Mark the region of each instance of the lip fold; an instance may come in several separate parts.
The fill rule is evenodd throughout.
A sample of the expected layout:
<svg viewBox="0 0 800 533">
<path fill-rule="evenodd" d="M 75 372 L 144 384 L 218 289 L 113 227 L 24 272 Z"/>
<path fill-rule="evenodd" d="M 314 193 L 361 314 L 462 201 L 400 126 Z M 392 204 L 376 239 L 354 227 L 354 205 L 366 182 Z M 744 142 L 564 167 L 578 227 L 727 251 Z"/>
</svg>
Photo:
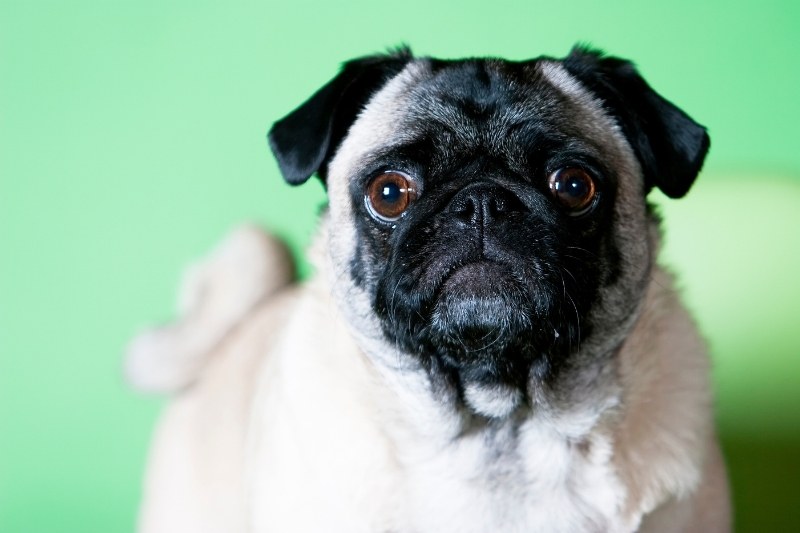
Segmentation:
<svg viewBox="0 0 800 533">
<path fill-rule="evenodd" d="M 511 271 L 507 266 L 497 262 L 488 260 L 478 260 L 461 266 L 457 268 L 447 276 L 443 282 L 441 292 L 450 296 L 470 296 L 478 298 L 493 298 L 513 290 L 517 287 Z"/>
</svg>

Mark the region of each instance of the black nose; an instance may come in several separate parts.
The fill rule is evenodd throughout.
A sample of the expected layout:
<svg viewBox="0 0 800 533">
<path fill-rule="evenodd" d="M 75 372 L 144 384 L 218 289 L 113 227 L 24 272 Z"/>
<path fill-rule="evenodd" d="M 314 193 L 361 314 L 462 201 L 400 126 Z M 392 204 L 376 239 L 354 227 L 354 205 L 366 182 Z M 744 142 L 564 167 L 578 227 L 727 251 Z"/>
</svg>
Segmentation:
<svg viewBox="0 0 800 533">
<path fill-rule="evenodd" d="M 498 186 L 487 184 L 476 184 L 459 191 L 451 200 L 447 210 L 452 215 L 464 224 L 475 226 L 486 226 L 512 213 L 525 211 L 526 207 L 517 196 L 507 189 Z"/>
</svg>

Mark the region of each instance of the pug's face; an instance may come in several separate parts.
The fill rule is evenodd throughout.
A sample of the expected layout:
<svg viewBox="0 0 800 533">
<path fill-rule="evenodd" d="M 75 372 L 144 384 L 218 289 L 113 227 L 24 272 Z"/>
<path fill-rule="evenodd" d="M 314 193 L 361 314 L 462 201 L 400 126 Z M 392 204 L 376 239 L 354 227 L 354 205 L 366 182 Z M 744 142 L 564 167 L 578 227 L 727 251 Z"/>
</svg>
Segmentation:
<svg viewBox="0 0 800 533">
<path fill-rule="evenodd" d="M 291 115 L 276 124 L 269 138 L 288 181 L 301 182 L 318 170 L 329 191 L 330 254 L 338 300 L 355 330 L 362 332 L 369 352 L 389 352 L 424 369 L 432 381 L 454 391 L 475 411 L 498 417 L 548 391 L 556 395 L 603 372 L 631 327 L 644 294 L 656 246 L 655 221 L 645 200 L 646 193 L 655 185 L 674 198 L 684 195 L 698 172 L 709 143 L 704 129 L 649 88 L 629 63 L 578 48 L 564 62 L 545 58 L 530 61 L 413 59 L 406 52 L 347 63 L 341 74 Z"/>
</svg>

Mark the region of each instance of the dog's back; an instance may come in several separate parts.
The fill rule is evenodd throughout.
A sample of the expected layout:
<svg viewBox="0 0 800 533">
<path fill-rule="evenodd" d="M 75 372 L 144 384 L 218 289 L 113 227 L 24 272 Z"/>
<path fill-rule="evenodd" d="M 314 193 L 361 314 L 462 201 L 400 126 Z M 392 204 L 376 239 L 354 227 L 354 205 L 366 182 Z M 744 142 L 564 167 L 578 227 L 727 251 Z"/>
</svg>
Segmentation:
<svg viewBox="0 0 800 533">
<path fill-rule="evenodd" d="M 140 390 L 174 395 L 157 426 L 149 458 L 139 521 L 139 531 L 154 533 L 245 531 L 247 522 L 244 493 L 246 473 L 244 469 L 247 428 L 259 369 L 287 318 L 297 293 L 291 286 L 293 264 L 282 243 L 253 225 L 238 227 L 210 255 L 190 268 L 183 281 L 180 295 L 182 314 L 174 323 L 142 333 L 130 345 L 126 361 L 126 377 Z"/>
</svg>

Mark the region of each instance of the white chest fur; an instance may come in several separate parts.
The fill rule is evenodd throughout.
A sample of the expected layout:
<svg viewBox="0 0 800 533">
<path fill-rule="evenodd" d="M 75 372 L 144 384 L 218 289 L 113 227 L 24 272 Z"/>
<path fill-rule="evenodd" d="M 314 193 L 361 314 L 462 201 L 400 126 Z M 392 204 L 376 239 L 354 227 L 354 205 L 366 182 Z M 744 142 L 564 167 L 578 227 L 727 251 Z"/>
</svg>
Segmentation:
<svg viewBox="0 0 800 533">
<path fill-rule="evenodd" d="M 626 494 L 610 466 L 610 446 L 600 437 L 578 445 L 534 422 L 515 430 L 506 427 L 493 435 L 482 432 L 461 438 L 428 460 L 411 464 L 406 472 L 413 519 L 417 531 L 466 532 L 502 531 L 509 532 L 548 531 L 557 532 L 584 531 L 625 531 L 618 517 Z"/>
<path fill-rule="evenodd" d="M 177 365 L 196 380 L 171 406 L 160 423 L 151 455 L 139 530 L 146 533 L 209 532 L 280 532 L 415 533 L 548 531 L 622 531 L 704 533 L 729 531 L 724 467 L 711 428 L 708 362 L 699 336 L 671 287 L 670 278 L 656 269 L 640 318 L 616 356 L 612 388 L 597 387 L 595 378 L 574 390 L 608 390 L 572 407 L 537 408 L 523 420 L 466 424 L 457 407 L 431 389 L 424 376 L 406 364 L 411 358 L 378 351 L 384 343 L 365 337 L 372 327 L 349 332 L 327 288 L 316 283 L 294 290 L 251 311 L 240 309 L 239 325 L 205 353 L 205 367 L 185 353 L 134 353 L 160 365 L 135 368 L 153 371 L 141 377 L 158 379 L 165 365 Z M 177 342 L 203 328 L 188 319 L 157 334 Z M 486 412 L 501 405 L 485 390 L 466 400 L 480 403 Z M 360 301 L 348 323 L 369 317 L 368 304 Z M 197 344 L 172 342 L 170 352 Z M 340 296 L 354 304 L 352 291 Z M 230 319 L 230 308 L 217 307 Z M 356 343 L 373 355 L 365 356 Z"/>
<path fill-rule="evenodd" d="M 610 438 L 597 430 L 579 439 L 556 431 L 552 422 L 542 417 L 463 430 L 448 411 L 436 408 L 414 391 L 415 401 L 396 393 L 398 385 L 407 391 L 415 376 L 399 377 L 403 384 L 384 381 L 356 356 L 349 334 L 335 332 L 339 325 L 331 312 L 307 299 L 286 331 L 286 343 L 264 369 L 264 381 L 259 385 L 250 441 L 250 502 L 254 531 L 296 531 L 425 533 L 429 532 L 628 531 L 635 527 L 620 520 L 627 495 L 612 466 Z M 307 329 L 309 322 L 325 329 L 310 336 Z"/>
</svg>

